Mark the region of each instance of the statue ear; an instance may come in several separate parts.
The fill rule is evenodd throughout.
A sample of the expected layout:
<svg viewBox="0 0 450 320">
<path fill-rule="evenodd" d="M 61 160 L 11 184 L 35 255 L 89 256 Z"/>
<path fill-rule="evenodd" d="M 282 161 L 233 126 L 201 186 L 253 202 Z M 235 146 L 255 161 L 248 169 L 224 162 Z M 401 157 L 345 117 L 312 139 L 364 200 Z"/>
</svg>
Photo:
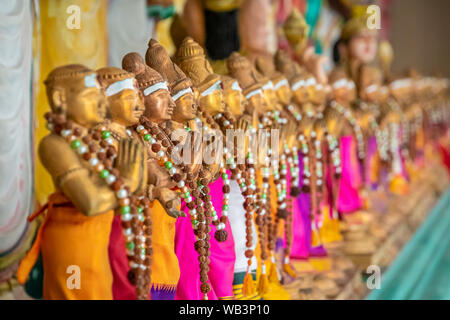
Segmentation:
<svg viewBox="0 0 450 320">
<path fill-rule="evenodd" d="M 51 97 L 52 101 L 52 103 L 55 109 L 59 107 L 62 107 L 63 101 L 63 94 L 61 90 L 59 89 L 54 89 L 54 90 Z"/>
</svg>

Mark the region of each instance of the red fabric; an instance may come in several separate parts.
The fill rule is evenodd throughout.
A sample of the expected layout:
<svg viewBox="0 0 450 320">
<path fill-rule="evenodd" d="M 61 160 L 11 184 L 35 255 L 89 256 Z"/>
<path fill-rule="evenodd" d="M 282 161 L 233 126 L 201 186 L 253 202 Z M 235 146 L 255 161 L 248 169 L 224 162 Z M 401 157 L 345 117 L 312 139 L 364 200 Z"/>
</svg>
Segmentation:
<svg viewBox="0 0 450 320">
<path fill-rule="evenodd" d="M 446 149 L 440 142 L 439 147 L 440 151 L 442 155 L 442 159 L 443 163 L 446 167 L 448 171 L 448 172 L 450 176 L 450 153 L 448 149 Z"/>
<path fill-rule="evenodd" d="M 113 220 L 112 225 L 108 250 L 111 269 L 113 276 L 113 300 L 136 300 L 135 286 L 130 283 L 127 278 L 127 275 L 130 268 L 128 262 L 125 245 L 125 241 L 122 234 L 121 217 L 116 215 Z"/>
</svg>

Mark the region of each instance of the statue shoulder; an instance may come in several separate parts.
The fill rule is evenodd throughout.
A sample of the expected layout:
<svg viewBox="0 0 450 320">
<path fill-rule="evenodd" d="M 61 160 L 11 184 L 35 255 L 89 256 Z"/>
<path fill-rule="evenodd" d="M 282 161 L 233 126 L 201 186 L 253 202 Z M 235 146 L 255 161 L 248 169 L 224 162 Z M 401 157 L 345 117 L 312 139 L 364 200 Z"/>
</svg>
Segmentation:
<svg viewBox="0 0 450 320">
<path fill-rule="evenodd" d="M 62 175 L 66 174 L 67 172 L 79 169 L 83 167 L 81 160 L 77 154 L 72 150 L 68 142 L 66 142 L 64 138 L 52 133 L 42 139 L 39 145 L 39 156 L 43 165 L 51 175 L 55 179 Z"/>
</svg>

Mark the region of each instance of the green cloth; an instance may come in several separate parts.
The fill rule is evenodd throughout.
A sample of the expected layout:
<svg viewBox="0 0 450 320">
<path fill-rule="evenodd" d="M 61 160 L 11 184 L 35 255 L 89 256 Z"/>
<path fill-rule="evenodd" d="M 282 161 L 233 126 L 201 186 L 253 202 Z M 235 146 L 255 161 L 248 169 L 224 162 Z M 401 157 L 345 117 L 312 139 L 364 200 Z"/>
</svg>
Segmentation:
<svg viewBox="0 0 450 320">
<path fill-rule="evenodd" d="M 450 300 L 450 190 L 446 190 L 448 191 L 443 195 L 426 220 L 403 249 L 387 272 L 382 277 L 381 288 L 377 290 L 373 290 L 367 298 L 369 300 Z"/>
</svg>

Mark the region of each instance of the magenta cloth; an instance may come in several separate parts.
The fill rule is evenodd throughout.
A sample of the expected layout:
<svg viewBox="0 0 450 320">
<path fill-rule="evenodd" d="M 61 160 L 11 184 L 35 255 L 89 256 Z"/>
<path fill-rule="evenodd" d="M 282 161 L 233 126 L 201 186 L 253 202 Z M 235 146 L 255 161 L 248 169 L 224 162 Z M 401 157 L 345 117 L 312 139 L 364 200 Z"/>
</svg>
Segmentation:
<svg viewBox="0 0 450 320">
<path fill-rule="evenodd" d="M 311 197 L 309 193 L 302 192 L 298 198 L 293 200 L 293 208 L 292 237 L 293 235 L 290 258 L 295 259 L 306 259 L 310 256 L 327 256 L 326 249 L 322 246 L 312 247 L 312 233 L 311 224 L 309 216 L 311 201 Z M 303 186 L 303 157 L 300 151 L 299 154 L 299 187 Z"/>
<path fill-rule="evenodd" d="M 135 286 L 130 283 L 127 276 L 129 269 L 130 269 L 127 256 L 124 237 L 122 233 L 121 217 L 116 215 L 113 220 L 110 236 L 108 251 L 111 269 L 113 277 L 113 282 L 112 291 L 114 300 L 136 300 Z"/>
<path fill-rule="evenodd" d="M 177 287 L 175 298 L 177 300 L 200 300 L 204 297 L 200 290 L 200 281 L 198 255 L 194 248 L 195 238 L 192 228 L 188 210 L 184 202 L 181 209 L 187 214 L 187 217 L 178 218 L 176 223 L 175 244 L 175 252 L 178 258 L 180 266 L 180 278 Z M 234 241 L 230 225 L 228 219 L 225 228 L 229 236 L 225 242 L 220 243 L 213 237 L 216 230 L 215 226 L 211 225 L 210 240 L 210 270 L 208 274 L 211 286 L 211 290 L 208 294 L 208 300 L 215 300 L 224 297 L 229 297 L 233 296 L 232 286 L 233 282 L 235 258 Z M 222 179 L 219 179 L 209 185 L 211 198 L 214 207 L 219 217 L 222 215 L 223 194 L 222 189 L 223 184 Z"/>
<path fill-rule="evenodd" d="M 340 213 L 347 214 L 353 213 L 362 207 L 362 201 L 358 193 L 358 186 L 360 182 L 359 168 L 357 158 L 355 141 L 353 136 L 345 136 L 340 139 L 342 173 L 340 181 L 337 203 L 337 208 Z"/>
<path fill-rule="evenodd" d="M 128 277 L 129 265 L 126 251 L 124 238 L 122 232 L 121 217 L 116 215 L 114 217 L 111 230 L 108 250 L 111 270 L 113 275 L 113 282 L 112 291 L 114 300 L 136 300 L 137 298 L 134 286 L 129 282 Z M 157 290 L 152 287 L 151 290 L 151 300 L 173 300 L 175 295 L 175 290 L 167 290 L 163 289 Z"/>
</svg>

